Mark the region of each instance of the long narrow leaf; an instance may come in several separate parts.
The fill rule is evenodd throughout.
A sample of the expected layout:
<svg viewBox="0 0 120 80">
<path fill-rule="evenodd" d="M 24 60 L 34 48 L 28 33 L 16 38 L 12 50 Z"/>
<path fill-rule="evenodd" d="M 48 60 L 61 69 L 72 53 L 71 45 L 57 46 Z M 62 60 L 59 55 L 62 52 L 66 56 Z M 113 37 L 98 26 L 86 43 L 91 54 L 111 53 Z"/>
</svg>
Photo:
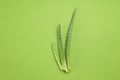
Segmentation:
<svg viewBox="0 0 120 80">
<path fill-rule="evenodd" d="M 67 61 L 67 65 L 69 69 L 69 60 L 70 52 L 70 48 L 71 36 L 73 25 L 75 15 L 76 11 L 76 9 L 74 9 L 71 19 L 67 32 L 66 36 L 65 45 L 65 53 Z"/>
<path fill-rule="evenodd" d="M 61 26 L 60 23 L 57 29 L 57 38 L 58 48 L 59 58 L 62 65 L 63 70 L 65 70 L 66 72 L 67 68 L 66 59 L 64 51 L 62 39 L 61 32 Z"/>
<path fill-rule="evenodd" d="M 57 55 L 55 51 L 55 49 L 53 45 L 53 44 L 52 42 L 51 47 L 53 55 L 54 58 L 59 68 L 62 70 L 62 66 L 60 62 L 59 57 Z"/>
</svg>

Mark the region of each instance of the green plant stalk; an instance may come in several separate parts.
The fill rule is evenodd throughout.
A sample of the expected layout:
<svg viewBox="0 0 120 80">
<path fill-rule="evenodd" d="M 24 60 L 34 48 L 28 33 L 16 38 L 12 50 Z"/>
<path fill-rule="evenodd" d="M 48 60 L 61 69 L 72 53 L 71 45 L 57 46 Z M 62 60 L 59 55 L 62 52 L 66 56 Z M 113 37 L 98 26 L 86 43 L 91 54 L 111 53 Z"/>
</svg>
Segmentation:
<svg viewBox="0 0 120 80">
<path fill-rule="evenodd" d="M 69 72 L 70 69 L 69 64 L 70 48 L 71 37 L 72 31 L 74 18 L 76 11 L 76 9 L 74 9 L 71 19 L 68 29 L 66 34 L 65 45 L 64 47 L 63 45 L 61 33 L 61 27 L 60 23 L 59 26 L 57 28 L 57 39 L 58 53 L 58 57 L 53 46 L 53 43 L 51 46 L 53 54 L 54 57 L 56 62 L 61 70 L 67 72 Z"/>
</svg>

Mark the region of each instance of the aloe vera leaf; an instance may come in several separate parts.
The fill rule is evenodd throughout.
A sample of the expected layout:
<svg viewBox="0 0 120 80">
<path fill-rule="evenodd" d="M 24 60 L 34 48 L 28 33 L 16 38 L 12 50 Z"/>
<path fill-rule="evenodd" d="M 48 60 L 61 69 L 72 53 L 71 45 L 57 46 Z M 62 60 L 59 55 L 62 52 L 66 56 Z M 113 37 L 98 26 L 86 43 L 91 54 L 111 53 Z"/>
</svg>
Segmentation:
<svg viewBox="0 0 120 80">
<path fill-rule="evenodd" d="M 60 23 L 57 29 L 57 40 L 58 48 L 59 58 L 62 66 L 62 70 L 65 70 L 66 72 L 67 68 L 66 59 L 64 51 L 62 39 L 61 32 L 61 26 Z"/>
<path fill-rule="evenodd" d="M 62 70 L 62 66 L 58 57 L 55 51 L 55 47 L 54 49 L 53 43 L 51 43 L 51 47 L 53 55 L 54 58 L 59 68 Z"/>
<path fill-rule="evenodd" d="M 67 64 L 68 70 L 70 68 L 69 63 L 70 50 L 70 46 L 71 38 L 72 31 L 74 19 L 76 11 L 76 7 L 73 12 L 69 26 L 66 34 L 65 47 L 65 54 L 67 62 Z"/>
</svg>

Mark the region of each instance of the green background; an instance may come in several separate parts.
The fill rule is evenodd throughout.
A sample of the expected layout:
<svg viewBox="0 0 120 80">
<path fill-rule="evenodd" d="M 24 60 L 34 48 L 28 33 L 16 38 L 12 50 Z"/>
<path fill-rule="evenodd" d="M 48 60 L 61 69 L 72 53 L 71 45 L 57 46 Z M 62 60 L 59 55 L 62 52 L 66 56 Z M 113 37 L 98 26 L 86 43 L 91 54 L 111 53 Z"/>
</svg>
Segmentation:
<svg viewBox="0 0 120 80">
<path fill-rule="evenodd" d="M 0 0 L 0 80 L 120 80 L 120 0 Z M 61 72 L 56 64 L 52 54 L 50 46 L 53 41 L 56 45 L 56 28 L 60 22 L 62 26 L 62 32 L 64 37 L 74 8 L 77 8 L 77 11 L 75 19 L 72 37 L 71 50 L 71 55 L 70 59 L 71 63 L 71 72 L 67 74 Z"/>
</svg>

